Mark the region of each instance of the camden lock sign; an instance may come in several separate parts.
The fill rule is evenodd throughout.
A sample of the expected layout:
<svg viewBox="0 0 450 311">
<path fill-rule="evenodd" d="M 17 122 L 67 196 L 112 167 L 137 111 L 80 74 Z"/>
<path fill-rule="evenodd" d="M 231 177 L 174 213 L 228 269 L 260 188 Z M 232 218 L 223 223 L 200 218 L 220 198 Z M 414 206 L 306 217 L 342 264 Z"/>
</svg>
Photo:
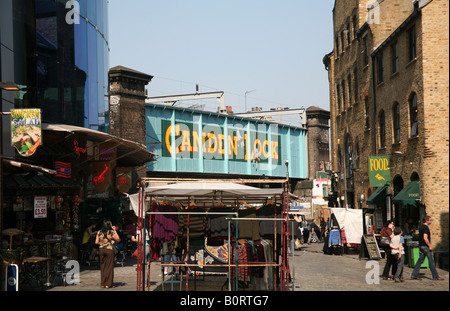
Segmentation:
<svg viewBox="0 0 450 311">
<path fill-rule="evenodd" d="M 390 184 L 391 177 L 390 173 L 390 169 L 389 156 L 373 156 L 368 158 L 369 170 L 369 181 L 371 187 L 381 187 L 387 184 Z"/>
<path fill-rule="evenodd" d="M 163 146 L 162 157 L 170 157 L 175 154 L 179 158 L 189 158 L 193 159 L 202 157 L 206 159 L 217 160 L 222 160 L 226 155 L 230 161 L 257 161 L 263 163 L 271 163 L 277 165 L 281 164 L 280 150 L 281 144 L 281 140 L 280 135 L 276 134 L 269 135 L 255 129 L 251 131 L 229 127 L 228 126 L 226 135 L 224 127 L 212 124 L 205 125 L 202 129 L 198 129 L 195 124 L 187 122 L 178 122 L 173 128 L 170 121 L 162 120 L 163 138 Z M 174 135 L 172 140 L 172 130 Z"/>
</svg>

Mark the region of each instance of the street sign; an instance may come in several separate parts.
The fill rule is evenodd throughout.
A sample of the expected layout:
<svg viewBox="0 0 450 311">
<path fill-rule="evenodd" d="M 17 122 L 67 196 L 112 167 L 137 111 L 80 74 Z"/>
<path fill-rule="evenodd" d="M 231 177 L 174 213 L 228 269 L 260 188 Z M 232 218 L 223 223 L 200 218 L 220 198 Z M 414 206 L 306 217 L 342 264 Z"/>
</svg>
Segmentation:
<svg viewBox="0 0 450 311">
<path fill-rule="evenodd" d="M 389 156 L 372 156 L 368 158 L 369 172 L 369 181 L 371 187 L 381 187 L 386 184 L 390 184 L 391 177 L 390 172 L 390 167 Z"/>
</svg>

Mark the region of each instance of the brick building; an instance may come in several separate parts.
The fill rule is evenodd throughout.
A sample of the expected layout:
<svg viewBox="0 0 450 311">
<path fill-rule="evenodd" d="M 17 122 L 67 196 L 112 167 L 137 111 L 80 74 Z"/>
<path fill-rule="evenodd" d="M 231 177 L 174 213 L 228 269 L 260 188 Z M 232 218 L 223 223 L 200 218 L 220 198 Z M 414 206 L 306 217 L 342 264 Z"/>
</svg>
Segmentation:
<svg viewBox="0 0 450 311">
<path fill-rule="evenodd" d="M 432 216 L 433 246 L 448 250 L 449 176 L 449 23 L 449 2 L 444 0 L 413 1 L 395 0 L 336 0 L 333 12 L 334 40 L 334 50 L 323 58 L 329 77 L 332 162 L 333 170 L 338 172 L 339 199 L 344 206 L 355 208 L 369 207 L 380 213 L 380 220 L 395 219 L 397 225 L 403 225 L 407 217 L 413 217 L 416 223 L 426 214 Z M 384 186 L 376 187 L 372 185 L 369 176 L 369 157 L 384 156 L 389 162 L 390 179 Z M 410 201 L 402 200 L 403 194 L 411 196 L 410 190 L 415 183 L 421 186 L 419 199 Z M 379 220 L 376 228 L 383 224 Z"/>
</svg>

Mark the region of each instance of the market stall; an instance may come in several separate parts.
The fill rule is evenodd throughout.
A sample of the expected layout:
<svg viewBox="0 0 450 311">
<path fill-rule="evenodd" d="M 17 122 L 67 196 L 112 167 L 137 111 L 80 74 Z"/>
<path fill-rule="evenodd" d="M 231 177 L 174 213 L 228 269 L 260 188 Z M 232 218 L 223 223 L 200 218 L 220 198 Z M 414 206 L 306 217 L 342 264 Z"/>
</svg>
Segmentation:
<svg viewBox="0 0 450 311">
<path fill-rule="evenodd" d="M 285 188 L 286 180 L 277 180 L 282 188 L 256 188 L 226 180 L 214 181 L 180 182 L 173 184 L 143 188 L 138 194 L 130 195 L 131 206 L 141 221 L 139 227 L 151 234 L 149 245 L 152 251 L 148 262 L 142 256 L 145 251 L 145 243 L 138 242 L 142 250 L 138 259 L 138 291 L 149 287 L 145 282 L 145 267 L 151 265 L 178 267 L 185 269 L 186 290 L 188 290 L 189 272 L 198 271 L 206 272 L 210 271 L 224 273 L 227 277 L 229 290 L 243 284 L 248 285 L 250 281 L 258 283 L 257 289 L 285 290 L 288 286 L 289 266 L 287 250 L 289 232 L 287 226 L 288 219 L 287 206 L 289 195 Z M 167 249 L 164 243 L 174 243 L 182 249 L 181 259 L 166 261 L 161 259 L 159 245 Z M 163 222 L 166 229 L 163 235 L 158 230 Z"/>
</svg>

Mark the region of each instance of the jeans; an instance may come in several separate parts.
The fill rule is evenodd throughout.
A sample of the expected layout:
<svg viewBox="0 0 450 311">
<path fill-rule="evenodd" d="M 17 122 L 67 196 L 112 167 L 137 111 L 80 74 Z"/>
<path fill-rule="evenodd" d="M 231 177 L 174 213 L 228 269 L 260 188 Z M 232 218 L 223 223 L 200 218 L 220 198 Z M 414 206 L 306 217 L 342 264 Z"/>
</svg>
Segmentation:
<svg viewBox="0 0 450 311">
<path fill-rule="evenodd" d="M 419 249 L 419 258 L 415 266 L 411 275 L 411 278 L 417 278 L 420 270 L 420 268 L 423 263 L 425 259 L 425 255 L 428 259 L 429 264 L 429 268 L 431 271 L 433 280 L 434 279 L 438 279 L 439 277 L 438 273 L 436 270 L 434 260 L 433 252 L 426 246 L 420 246 Z"/>
<path fill-rule="evenodd" d="M 396 254 L 392 254 L 393 258 L 395 258 L 397 263 L 397 268 L 396 272 L 393 278 L 397 280 L 402 278 L 403 274 L 403 268 L 405 256 L 403 253 L 399 259 L 398 257 L 398 253 Z"/>
</svg>

